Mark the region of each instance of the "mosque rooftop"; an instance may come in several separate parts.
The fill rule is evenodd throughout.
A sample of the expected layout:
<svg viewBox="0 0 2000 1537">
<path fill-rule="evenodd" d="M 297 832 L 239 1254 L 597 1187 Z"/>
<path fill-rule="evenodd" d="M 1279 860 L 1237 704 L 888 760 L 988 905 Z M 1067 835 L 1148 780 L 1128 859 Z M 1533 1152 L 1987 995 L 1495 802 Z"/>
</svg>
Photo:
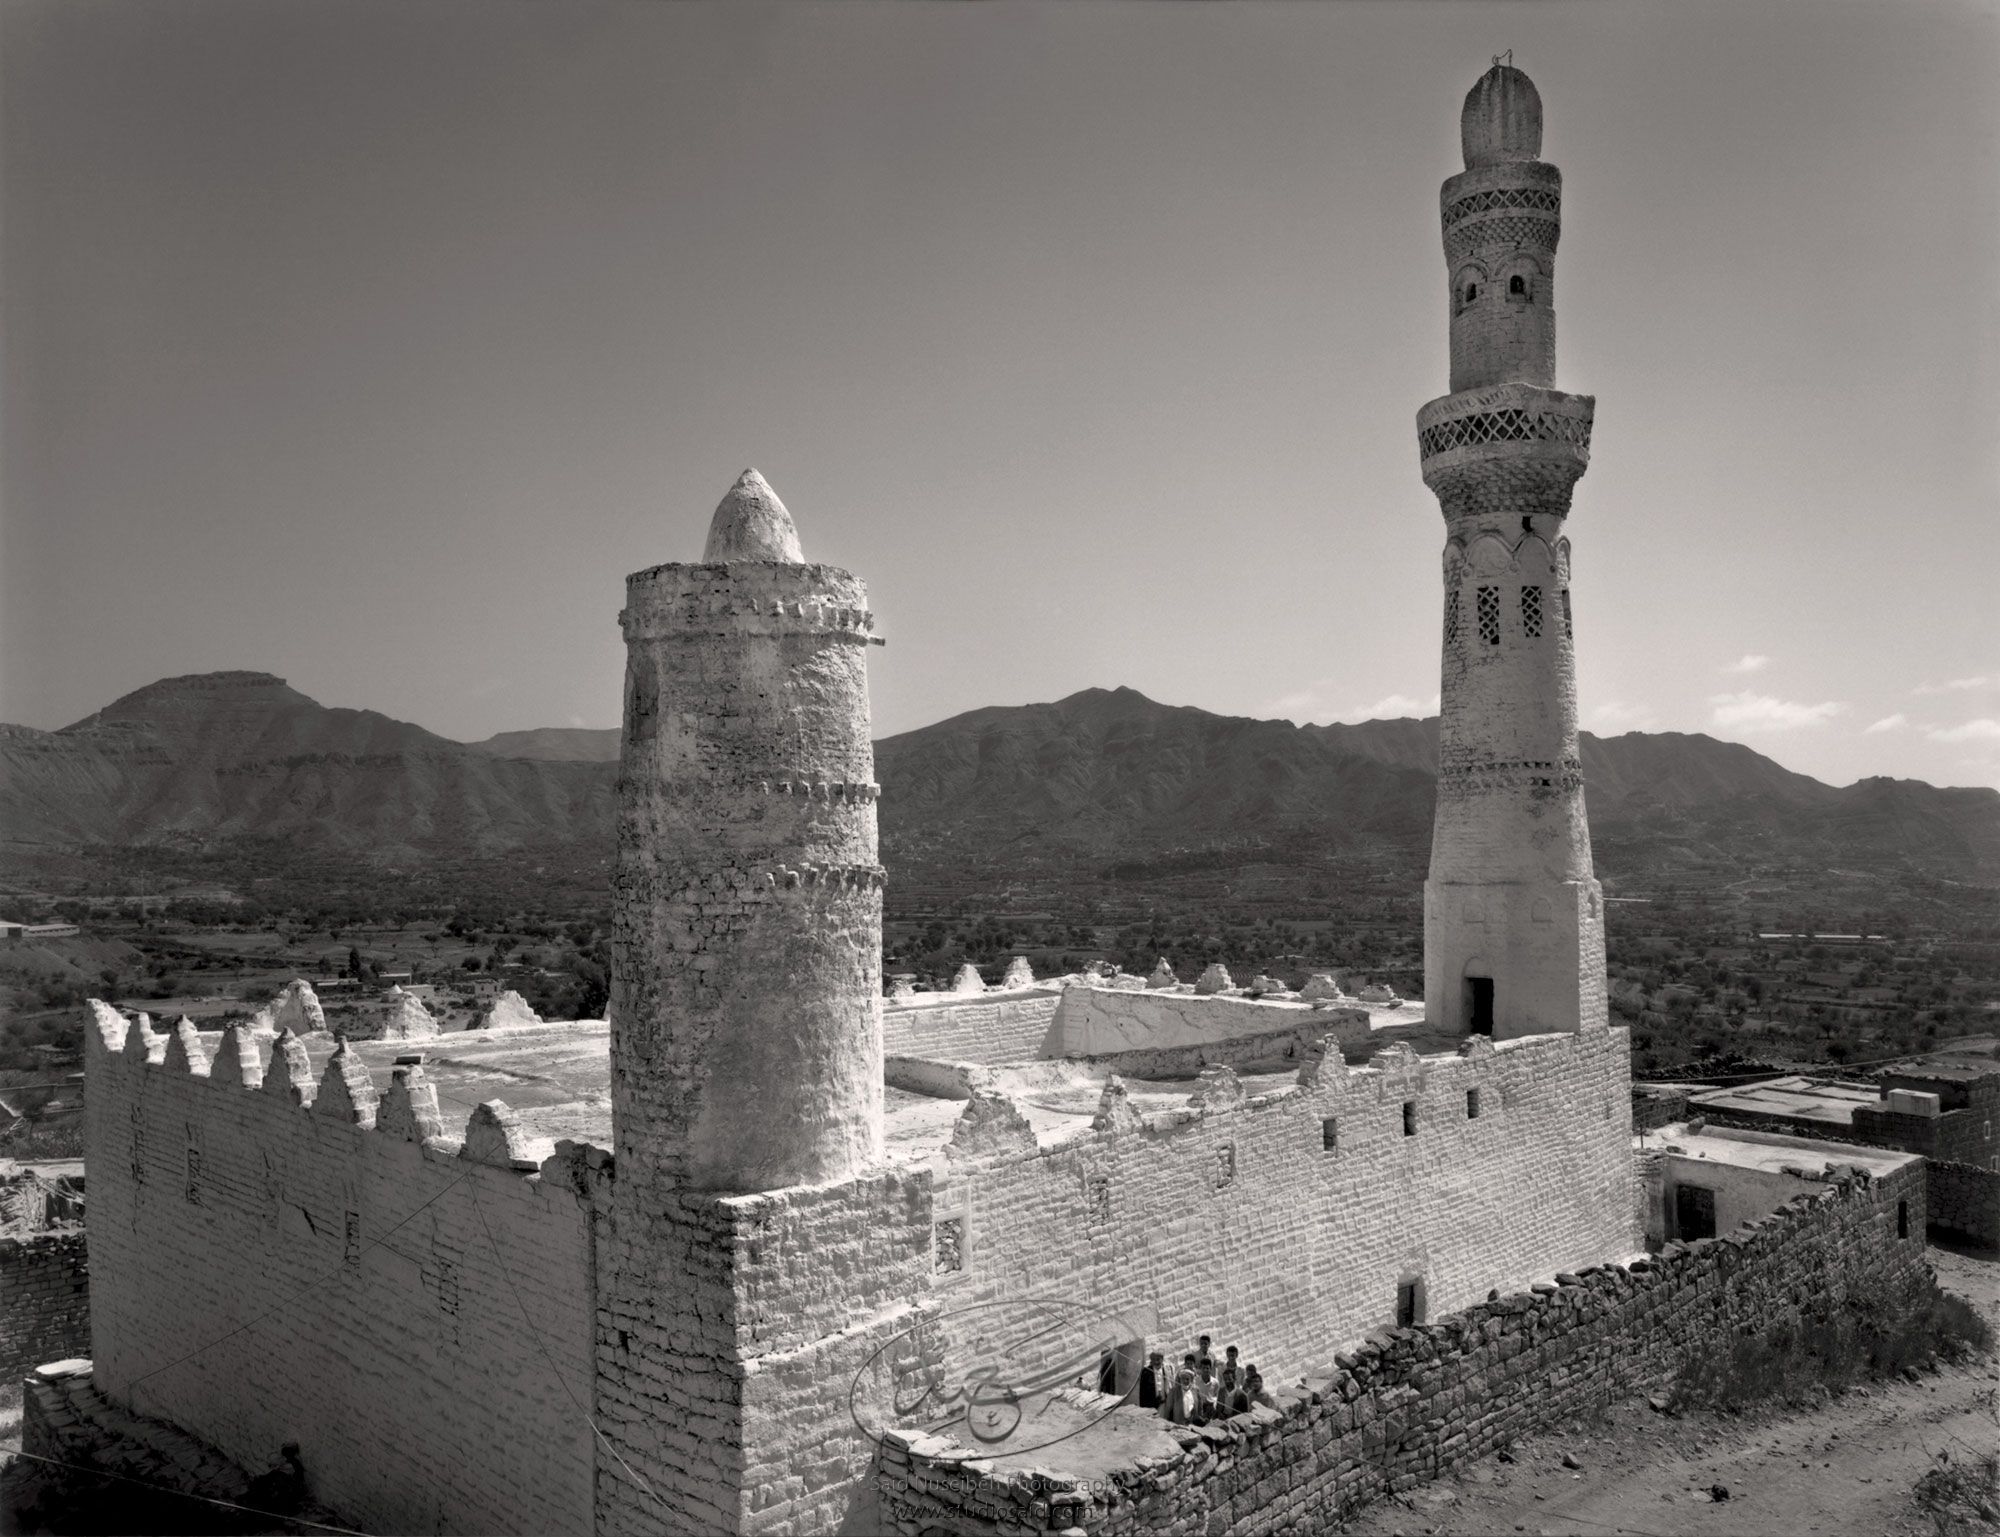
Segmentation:
<svg viewBox="0 0 2000 1537">
<path fill-rule="evenodd" d="M 498 1099 L 514 1112 L 536 1161 L 549 1155 L 560 1139 L 612 1148 L 608 1026 L 602 1019 L 450 1032 L 424 1038 L 356 1040 L 349 1044 L 380 1092 L 388 1090 L 398 1059 L 421 1054 L 424 1078 L 437 1090 L 445 1140 L 460 1143 L 467 1118 L 478 1104 Z M 1023 1061 L 990 1068 L 994 1086 L 1018 1103 L 1045 1149 L 1088 1136 L 1110 1067 L 1085 1059 Z M 886 1156 L 892 1164 L 921 1164 L 949 1143 L 966 1101 L 887 1086 L 885 1090 Z M 1365 1006 L 1375 1049 L 1400 1040 L 1422 1053 L 1454 1050 L 1459 1037 L 1435 1035 L 1413 1007 Z M 1142 1078 L 1121 1072 L 1133 1106 L 1142 1115 L 1183 1110 L 1199 1084 L 1195 1077 Z M 1238 1073 L 1245 1094 L 1252 1097 L 1289 1088 L 1297 1082 L 1296 1062 Z M 317 1083 L 338 1043 L 331 1032 L 301 1034 Z M 918 1005 L 967 1000 L 922 993 L 910 1002 Z M 221 1032 L 202 1031 L 201 1040 L 213 1059 Z M 1276 1012 L 1304 1011 L 1302 1005 L 1265 1005 Z"/>
</svg>

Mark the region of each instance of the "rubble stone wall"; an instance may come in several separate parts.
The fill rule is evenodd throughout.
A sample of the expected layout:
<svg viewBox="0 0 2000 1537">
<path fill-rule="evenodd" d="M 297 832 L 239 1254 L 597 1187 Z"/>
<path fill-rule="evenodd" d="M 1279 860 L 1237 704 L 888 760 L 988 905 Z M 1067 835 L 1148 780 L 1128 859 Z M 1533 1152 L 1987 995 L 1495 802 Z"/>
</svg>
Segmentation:
<svg viewBox="0 0 2000 1537">
<path fill-rule="evenodd" d="M 86 1028 L 90 1347 L 96 1388 L 121 1409 L 174 1423 L 252 1471 L 274 1467 L 284 1442 L 298 1441 L 312 1494 L 364 1529 L 420 1533 L 584 1531 L 592 1512 L 590 1255 L 584 1204 L 568 1184 L 519 1167 L 478 1111 L 468 1127 L 468 1158 L 446 1141 L 419 1142 L 407 1095 L 383 1098 L 338 1054 L 318 1085 L 296 1083 L 281 1042 L 258 1087 L 247 1086 L 231 1036 L 210 1065 L 192 1029 L 159 1038 L 135 1022 L 123 1043 L 111 1040 L 116 1015 Z"/>
<path fill-rule="evenodd" d="M 1925 1162 L 1928 1220 L 1932 1226 L 1990 1248 L 2000 1248 L 2000 1172 L 1946 1160 L 1930 1159 Z"/>
<path fill-rule="evenodd" d="M 1592 1265 L 1425 1325 L 1400 1329 L 1315 1367 L 1302 1389 L 1278 1394 L 1278 1408 L 1179 1433 L 1180 1455 L 1114 1471 L 1095 1489 L 1079 1490 L 1032 1468 L 999 1480 L 973 1477 L 972 1453 L 934 1438 L 893 1433 L 884 1440 L 879 1486 L 889 1529 L 908 1537 L 934 1530 L 976 1529 L 1003 1537 L 1064 1527 L 1100 1534 L 1242 1537 L 1320 1531 L 1369 1501 L 1435 1478 L 1538 1428 L 1577 1414 L 1623 1391 L 1660 1382 L 1690 1355 L 1724 1347 L 1741 1332 L 1821 1314 L 1857 1295 L 1890 1296 L 1918 1287 L 1925 1275 L 1921 1221 L 1898 1238 L 1897 1202 L 1922 1212 L 1923 1170 L 1913 1166 L 1874 1182 L 1858 1170 L 1791 1201 L 1751 1227 L 1624 1264 Z M 1152 1411 L 1120 1408 L 1112 1420 Z"/>
<path fill-rule="evenodd" d="M 89 1327 L 88 1258 L 84 1230 L 73 1228 L 0 1237 L 0 1373 L 12 1378 L 39 1364 L 80 1355 L 88 1351 Z"/>
</svg>

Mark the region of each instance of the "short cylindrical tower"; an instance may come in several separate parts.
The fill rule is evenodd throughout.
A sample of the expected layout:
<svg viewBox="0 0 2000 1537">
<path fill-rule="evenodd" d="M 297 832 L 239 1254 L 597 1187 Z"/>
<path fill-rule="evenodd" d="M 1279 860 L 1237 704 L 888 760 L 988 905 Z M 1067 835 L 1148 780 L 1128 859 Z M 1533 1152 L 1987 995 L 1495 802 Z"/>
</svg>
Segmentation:
<svg viewBox="0 0 2000 1537">
<path fill-rule="evenodd" d="M 1606 1022 L 1601 893 L 1593 876 L 1578 746 L 1569 542 L 1562 532 L 1574 484 L 1587 467 L 1594 400 L 1555 391 L 1552 275 L 1560 206 L 1560 173 L 1539 160 L 1542 104 L 1526 74 L 1497 62 L 1467 96 L 1460 125 L 1467 169 L 1444 184 L 1442 204 L 1446 266 L 1451 279 L 1451 394 L 1423 406 L 1417 421 L 1423 477 L 1438 497 L 1446 523 L 1438 797 L 1426 901 L 1426 1013 L 1434 1023 L 1501 1037 L 1588 1027 Z"/>
<path fill-rule="evenodd" d="M 715 512 L 703 564 L 658 566 L 630 576 L 622 625 L 628 646 L 610 1013 L 614 1123 L 620 1192 L 669 1184 L 690 1190 L 748 1191 L 846 1178 L 881 1157 L 883 1096 L 880 965 L 882 888 L 865 655 L 874 636 L 863 583 L 842 569 L 804 562 L 790 514 L 754 469 L 741 477 Z"/>
</svg>

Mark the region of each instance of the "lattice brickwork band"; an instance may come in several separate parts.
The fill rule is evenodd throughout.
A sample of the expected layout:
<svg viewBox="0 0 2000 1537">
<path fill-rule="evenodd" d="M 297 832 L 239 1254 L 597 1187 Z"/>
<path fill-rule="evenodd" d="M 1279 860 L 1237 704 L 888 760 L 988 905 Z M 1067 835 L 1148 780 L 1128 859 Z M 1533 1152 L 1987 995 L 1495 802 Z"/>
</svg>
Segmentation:
<svg viewBox="0 0 2000 1537">
<path fill-rule="evenodd" d="M 1419 431 L 1420 454 L 1424 458 L 1455 449 L 1502 441 L 1542 441 L 1559 442 L 1587 449 L 1590 439 L 1590 421 L 1573 416 L 1515 408 L 1449 418 Z"/>
<path fill-rule="evenodd" d="M 1504 187 L 1484 190 L 1455 199 L 1444 208 L 1442 223 L 1447 230 L 1465 218 L 1482 213 L 1496 211 L 1537 211 L 1559 216 L 1561 199 L 1559 190 L 1533 187 Z"/>
</svg>

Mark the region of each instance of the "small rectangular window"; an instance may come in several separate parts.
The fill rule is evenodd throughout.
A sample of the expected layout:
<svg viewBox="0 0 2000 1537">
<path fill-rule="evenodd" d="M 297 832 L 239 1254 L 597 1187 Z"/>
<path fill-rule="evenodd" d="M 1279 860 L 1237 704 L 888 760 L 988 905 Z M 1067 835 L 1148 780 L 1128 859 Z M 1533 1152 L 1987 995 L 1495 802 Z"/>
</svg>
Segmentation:
<svg viewBox="0 0 2000 1537">
<path fill-rule="evenodd" d="M 1481 1112 L 1481 1097 L 1479 1089 L 1475 1088 L 1466 1091 L 1466 1114 L 1468 1119 L 1478 1119 Z"/>
<path fill-rule="evenodd" d="M 1477 589 L 1477 624 L 1480 641 L 1488 645 L 1497 645 L 1500 639 L 1499 596 L 1497 587 L 1483 586 Z"/>
<path fill-rule="evenodd" d="M 962 1273 L 965 1268 L 965 1224 L 963 1218 L 943 1218 L 934 1223 L 934 1272 L 940 1274 Z"/>
<path fill-rule="evenodd" d="M 1414 1137 L 1416 1133 L 1417 1109 L 1415 1101 L 1404 1101 L 1402 1108 L 1403 1131 L 1404 1137 Z"/>
<path fill-rule="evenodd" d="M 1676 1236 L 1685 1242 L 1715 1237 L 1716 1232 L 1715 1191 L 1709 1187 L 1681 1184 L 1675 1188 L 1675 1218 Z"/>
<path fill-rule="evenodd" d="M 1422 1281 L 1413 1279 L 1397 1283 L 1396 1322 L 1399 1327 L 1409 1327 L 1423 1322 L 1425 1308 Z"/>
<path fill-rule="evenodd" d="M 1521 591 L 1521 611 L 1524 636 L 1537 639 L 1542 633 L 1542 590 L 1540 586 L 1524 586 Z"/>
<path fill-rule="evenodd" d="M 1899 1239 L 1906 1239 L 1909 1235 L 1908 1206 L 1907 1200 L 1899 1200 L 1897 1204 L 1897 1235 Z"/>
<path fill-rule="evenodd" d="M 1322 1122 L 1322 1146 L 1324 1151 L 1335 1151 L 1338 1147 L 1338 1138 L 1337 1119 L 1333 1117 L 1327 1117 Z"/>
</svg>

